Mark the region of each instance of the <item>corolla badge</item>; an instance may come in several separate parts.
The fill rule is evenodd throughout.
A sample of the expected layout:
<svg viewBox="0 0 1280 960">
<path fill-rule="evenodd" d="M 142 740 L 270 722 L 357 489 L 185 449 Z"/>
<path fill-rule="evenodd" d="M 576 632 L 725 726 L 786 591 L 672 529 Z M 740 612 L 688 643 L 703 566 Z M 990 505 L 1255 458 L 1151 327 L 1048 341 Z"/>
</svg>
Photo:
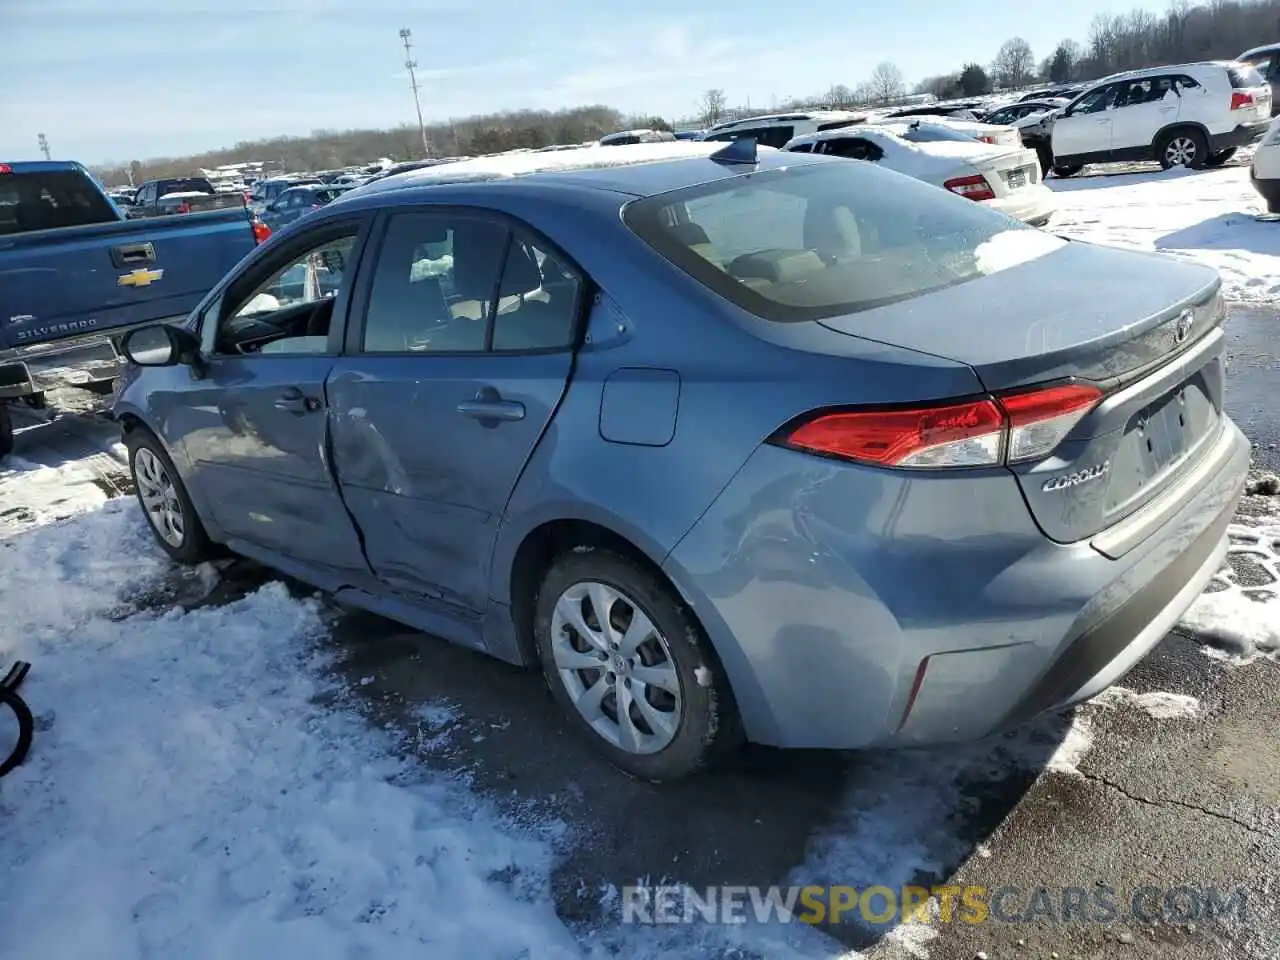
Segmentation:
<svg viewBox="0 0 1280 960">
<path fill-rule="evenodd" d="M 1069 474 L 1053 477 L 1045 481 L 1042 486 L 1042 491 L 1051 492 L 1074 487 L 1100 479 L 1109 473 L 1110 465 L 1109 460 L 1101 463 Z"/>
</svg>

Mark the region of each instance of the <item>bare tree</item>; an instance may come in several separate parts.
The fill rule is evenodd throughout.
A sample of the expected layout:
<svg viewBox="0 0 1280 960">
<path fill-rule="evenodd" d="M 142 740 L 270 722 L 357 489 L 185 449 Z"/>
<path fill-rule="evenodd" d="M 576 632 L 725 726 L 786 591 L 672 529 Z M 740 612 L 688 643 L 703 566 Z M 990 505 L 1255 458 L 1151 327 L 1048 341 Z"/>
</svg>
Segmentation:
<svg viewBox="0 0 1280 960">
<path fill-rule="evenodd" d="M 905 81 L 901 72 L 893 63 L 885 61 L 879 64 L 874 70 L 868 82 L 869 92 L 873 103 L 889 103 L 899 99 L 905 95 L 906 89 Z"/>
<path fill-rule="evenodd" d="M 715 125 L 725 115 L 726 97 L 723 89 L 713 88 L 705 91 L 698 105 L 700 119 L 705 126 Z"/>
<path fill-rule="evenodd" d="M 832 86 L 824 98 L 825 105 L 830 109 L 836 110 L 841 109 L 847 109 L 856 103 L 854 91 L 842 84 L 837 84 Z"/>
<path fill-rule="evenodd" d="M 1006 41 L 1001 47 L 992 66 L 992 72 L 997 84 L 1007 89 L 1016 89 L 1026 85 L 1035 77 L 1035 62 L 1031 47 L 1025 40 L 1019 37 L 1015 37 Z"/>
</svg>

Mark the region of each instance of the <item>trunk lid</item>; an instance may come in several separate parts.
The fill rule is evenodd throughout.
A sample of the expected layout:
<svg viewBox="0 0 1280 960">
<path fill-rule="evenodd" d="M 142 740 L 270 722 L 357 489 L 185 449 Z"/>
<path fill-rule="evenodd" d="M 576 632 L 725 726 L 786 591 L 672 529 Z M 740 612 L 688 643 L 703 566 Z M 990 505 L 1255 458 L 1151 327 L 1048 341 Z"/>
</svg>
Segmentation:
<svg viewBox="0 0 1280 960">
<path fill-rule="evenodd" d="M 983 175 L 991 186 L 997 197 L 1005 197 L 1040 183 L 1038 158 L 1035 152 L 1029 149 L 1019 147 L 1019 149 L 984 158 L 976 158 L 970 161 L 976 170 Z"/>
<path fill-rule="evenodd" d="M 1107 396 L 1075 426 L 1055 451 L 1043 461 L 1012 465 L 1032 514 L 1048 537 L 1064 543 L 1085 539 L 1128 516 L 1177 480 L 1213 442 L 1221 423 L 1223 386 L 1223 315 L 1217 272 L 1165 257 L 1071 242 L 1057 251 L 974 280 L 890 306 L 819 321 L 832 330 L 965 363 L 973 369 L 987 390 L 999 393 L 1072 378 L 1097 384 Z M 1015 231 L 1002 236 L 1022 245 L 1044 235 Z"/>
</svg>

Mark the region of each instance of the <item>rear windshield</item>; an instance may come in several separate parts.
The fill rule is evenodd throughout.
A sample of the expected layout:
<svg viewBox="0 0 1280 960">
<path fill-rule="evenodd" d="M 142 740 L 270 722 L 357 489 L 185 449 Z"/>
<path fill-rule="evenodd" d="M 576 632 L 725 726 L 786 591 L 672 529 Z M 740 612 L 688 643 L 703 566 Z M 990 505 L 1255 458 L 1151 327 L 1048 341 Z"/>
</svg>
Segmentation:
<svg viewBox="0 0 1280 960">
<path fill-rule="evenodd" d="M 118 221 L 120 216 L 109 202 L 82 173 L 73 170 L 50 172 L 0 174 L 0 236 L 49 229 Z"/>
<path fill-rule="evenodd" d="M 973 141 L 976 139 L 975 135 L 937 124 L 920 125 L 913 125 L 898 133 L 902 138 L 911 142 Z"/>
<path fill-rule="evenodd" d="M 195 192 L 211 194 L 215 192 L 210 182 L 204 178 L 173 178 L 159 181 L 157 185 L 157 197 L 163 197 L 170 194 Z"/>
<path fill-rule="evenodd" d="M 813 320 L 875 308 L 988 275 L 1059 249 L 1066 242 L 1029 227 L 970 200 L 950 194 L 932 185 L 862 163 L 834 159 L 730 178 L 636 201 L 626 208 L 624 218 L 629 227 L 663 256 L 710 289 L 761 318 L 779 322 Z"/>
<path fill-rule="evenodd" d="M 1248 63 L 1235 63 L 1228 71 L 1233 88 L 1250 88 L 1264 86 L 1266 82 L 1256 67 Z"/>
</svg>

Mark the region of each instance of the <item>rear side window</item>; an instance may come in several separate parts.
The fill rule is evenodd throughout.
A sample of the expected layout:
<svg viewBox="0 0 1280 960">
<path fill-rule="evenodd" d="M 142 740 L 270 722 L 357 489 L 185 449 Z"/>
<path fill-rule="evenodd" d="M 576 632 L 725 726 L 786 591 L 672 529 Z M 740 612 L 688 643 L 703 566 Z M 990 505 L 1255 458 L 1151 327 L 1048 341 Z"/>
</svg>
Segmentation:
<svg viewBox="0 0 1280 960">
<path fill-rule="evenodd" d="M 81 172 L 69 171 L 0 174 L 0 236 L 41 230 L 117 221 L 119 217 L 109 202 Z"/>
<path fill-rule="evenodd" d="M 657 251 L 702 284 L 761 318 L 779 322 L 814 320 L 883 306 L 994 273 L 1061 248 L 1065 242 L 931 185 L 867 165 L 842 162 L 818 162 L 709 183 L 636 201 L 625 210 L 625 223 Z"/>
<path fill-rule="evenodd" d="M 1250 88 L 1263 86 L 1266 82 L 1255 66 L 1245 63 L 1237 63 L 1228 68 L 1228 73 L 1233 88 Z"/>
</svg>

